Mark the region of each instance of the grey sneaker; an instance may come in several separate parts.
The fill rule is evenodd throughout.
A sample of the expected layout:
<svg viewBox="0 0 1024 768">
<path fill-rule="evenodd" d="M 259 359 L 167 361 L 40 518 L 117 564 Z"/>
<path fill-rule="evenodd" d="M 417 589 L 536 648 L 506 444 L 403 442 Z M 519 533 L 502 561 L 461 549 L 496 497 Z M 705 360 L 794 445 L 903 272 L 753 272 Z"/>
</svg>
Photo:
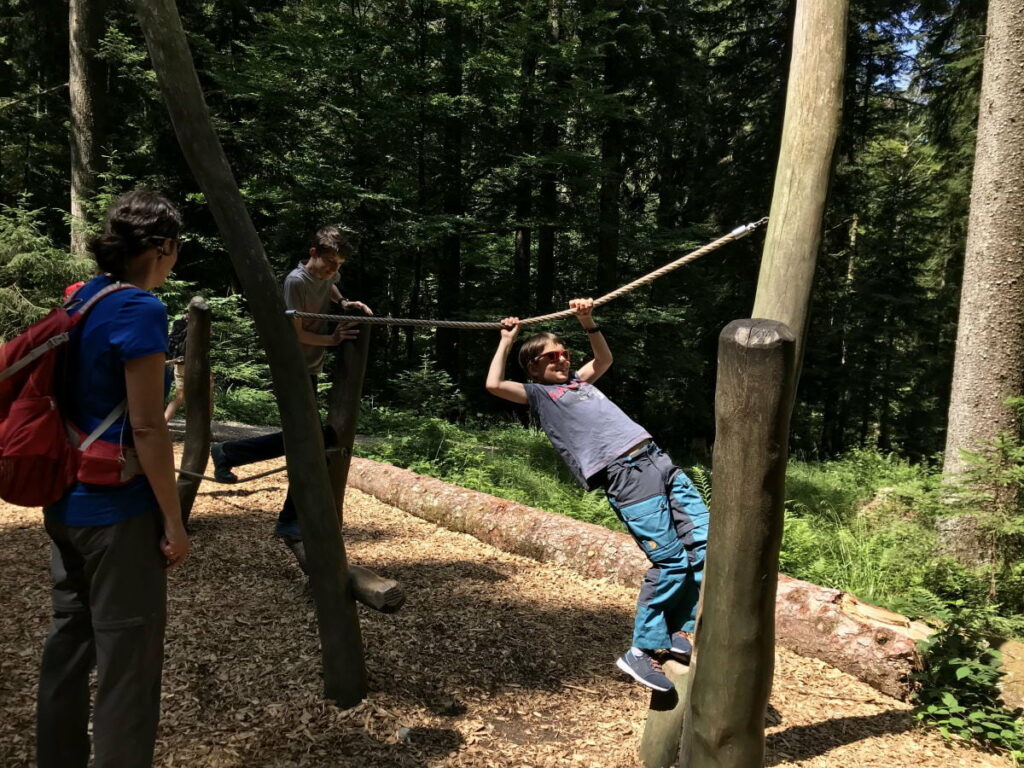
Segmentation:
<svg viewBox="0 0 1024 768">
<path fill-rule="evenodd" d="M 664 673 L 660 663 L 645 651 L 642 655 L 637 656 L 629 649 L 625 654 L 617 660 L 616 665 L 621 671 L 635 679 L 639 683 L 655 691 L 666 692 L 673 689 L 673 684 Z"/>
<path fill-rule="evenodd" d="M 238 477 L 231 470 L 231 465 L 228 463 L 224 454 L 223 443 L 214 443 L 211 447 L 210 451 L 214 466 L 214 477 L 218 482 L 225 483 L 238 483 Z"/>
<path fill-rule="evenodd" d="M 691 642 L 683 632 L 679 631 L 672 634 L 669 652 L 680 663 L 688 665 L 691 659 L 693 648 Z"/>
</svg>

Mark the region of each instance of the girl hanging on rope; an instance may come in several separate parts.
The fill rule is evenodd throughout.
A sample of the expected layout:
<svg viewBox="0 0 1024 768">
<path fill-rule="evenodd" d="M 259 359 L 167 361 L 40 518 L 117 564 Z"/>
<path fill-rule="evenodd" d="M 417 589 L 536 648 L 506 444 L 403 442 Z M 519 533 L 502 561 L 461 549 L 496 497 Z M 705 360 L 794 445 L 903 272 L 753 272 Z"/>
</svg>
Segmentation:
<svg viewBox="0 0 1024 768">
<path fill-rule="evenodd" d="M 501 339 L 489 369 L 485 388 L 492 394 L 520 404 L 528 404 L 545 432 L 573 474 L 588 491 L 602 487 L 613 509 L 651 563 L 638 598 L 632 648 L 616 661 L 618 668 L 652 690 L 667 691 L 673 687 L 657 659 L 661 650 L 687 663 L 693 648 L 684 632 L 693 632 L 704 560 L 709 512 L 688 477 L 657 447 L 646 430 L 634 422 L 592 384 L 611 367 L 612 356 L 605 338 L 593 319 L 593 299 L 575 299 L 569 302 L 588 338 L 595 358 L 575 370 L 562 340 L 551 332 L 528 337 L 520 347 L 518 359 L 529 380 L 526 384 L 505 379 L 506 361 L 520 329 L 520 320 L 512 316 L 502 321 Z"/>
</svg>

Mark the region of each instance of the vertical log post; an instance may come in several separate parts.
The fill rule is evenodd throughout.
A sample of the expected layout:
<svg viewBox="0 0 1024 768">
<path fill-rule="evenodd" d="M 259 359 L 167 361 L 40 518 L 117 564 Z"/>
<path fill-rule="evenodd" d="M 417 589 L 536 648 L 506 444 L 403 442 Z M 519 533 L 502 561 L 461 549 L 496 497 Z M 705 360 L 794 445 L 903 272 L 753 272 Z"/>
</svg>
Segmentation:
<svg viewBox="0 0 1024 768">
<path fill-rule="evenodd" d="M 774 662 L 775 602 L 782 531 L 785 477 L 792 396 L 790 390 L 795 364 L 795 338 L 788 328 L 775 320 L 735 320 L 722 331 L 719 343 L 716 401 L 716 438 L 713 463 L 714 491 L 701 613 L 696 631 L 697 653 L 692 667 L 687 732 L 680 749 L 680 765 L 690 768 L 749 768 L 762 765 L 765 747 L 764 722 L 772 681 Z"/>
<path fill-rule="evenodd" d="M 209 307 L 201 296 L 192 297 L 188 307 L 188 324 L 186 336 L 184 392 L 185 396 L 185 432 L 181 468 L 199 475 L 204 474 L 207 466 L 211 440 L 211 428 L 212 410 L 209 347 L 211 323 Z M 201 482 L 199 478 L 182 475 L 177 479 L 177 485 L 183 520 L 188 521 Z"/>
<path fill-rule="evenodd" d="M 639 757 L 645 768 L 670 768 L 676 764 L 687 703 L 689 667 L 673 660 L 668 660 L 663 665 L 665 673 L 675 686 L 672 691 L 664 692 L 653 691 L 648 714 L 639 750 Z"/>
<path fill-rule="evenodd" d="M 355 706 L 367 695 L 367 677 L 357 610 L 349 579 L 346 555 L 334 505 L 315 400 L 291 322 L 286 318 L 280 285 L 272 271 L 210 117 L 174 0 L 136 0 L 135 8 L 180 147 L 208 203 L 251 308 L 261 340 L 267 352 L 286 445 L 289 484 L 304 535 L 312 593 L 317 615 L 326 697 L 343 707 Z"/>
<path fill-rule="evenodd" d="M 328 466 L 339 522 L 344 522 L 344 497 L 350 465 L 368 356 L 372 325 L 360 325 L 359 335 L 354 341 L 344 342 L 338 347 L 328 400 L 328 425 L 335 433 L 338 450 L 328 457 Z"/>
</svg>

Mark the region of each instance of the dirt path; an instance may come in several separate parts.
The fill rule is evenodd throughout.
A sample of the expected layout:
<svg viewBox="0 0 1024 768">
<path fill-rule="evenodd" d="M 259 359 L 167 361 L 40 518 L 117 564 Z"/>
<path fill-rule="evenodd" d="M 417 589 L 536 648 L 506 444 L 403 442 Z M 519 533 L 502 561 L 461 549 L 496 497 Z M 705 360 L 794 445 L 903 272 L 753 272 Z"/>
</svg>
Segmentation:
<svg viewBox="0 0 1024 768">
<path fill-rule="evenodd" d="M 185 567 L 173 574 L 158 766 L 387 768 L 402 766 L 585 766 L 597 768 L 632 766 L 648 700 L 647 692 L 617 675 L 611 663 L 629 642 L 634 592 L 498 551 L 467 536 L 438 528 L 353 490 L 349 497 L 345 535 L 351 560 L 404 583 L 410 599 L 397 616 L 361 611 L 372 695 L 357 708 L 345 712 L 322 702 L 318 644 L 312 604 L 292 555 L 270 533 L 284 490 L 282 475 L 249 486 L 201 492 L 194 515 L 194 550 Z M 1000 757 L 945 745 L 940 737 L 915 730 L 904 705 L 823 664 L 779 651 L 771 710 L 767 765 L 944 768 L 1010 765 Z M 48 619 L 47 542 L 39 512 L 0 505 L 0 764 L 12 768 L 32 765 L 34 688 L 41 645 Z"/>
</svg>

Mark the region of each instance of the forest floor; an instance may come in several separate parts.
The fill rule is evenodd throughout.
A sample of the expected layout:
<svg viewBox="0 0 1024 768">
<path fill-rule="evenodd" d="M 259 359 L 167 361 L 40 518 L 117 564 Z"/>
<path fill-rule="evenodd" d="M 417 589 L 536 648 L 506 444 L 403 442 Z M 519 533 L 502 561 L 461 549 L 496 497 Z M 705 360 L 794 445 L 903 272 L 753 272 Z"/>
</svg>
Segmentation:
<svg viewBox="0 0 1024 768">
<path fill-rule="evenodd" d="M 635 591 L 499 551 L 466 535 L 444 530 L 351 489 L 348 497 L 345 530 L 349 559 L 403 583 L 409 599 L 399 614 L 387 616 L 360 607 L 371 694 L 360 706 L 344 711 L 323 701 L 316 619 L 305 580 L 291 553 L 270 533 L 285 490 L 283 474 L 239 487 L 203 486 L 193 516 L 193 553 L 169 578 L 170 610 L 156 766 L 378 768 L 425 766 L 583 766 L 605 768 L 640 765 L 635 756 L 649 700 L 648 691 L 618 675 L 612 663 L 629 643 Z M 916 729 L 907 707 L 828 665 L 779 649 L 769 716 L 767 766 L 950 768 L 1010 765 L 1005 758 L 947 744 L 936 734 Z M 0 505 L 0 765 L 10 768 L 33 764 L 34 698 L 40 652 L 48 620 L 48 543 L 38 511 Z"/>
</svg>

